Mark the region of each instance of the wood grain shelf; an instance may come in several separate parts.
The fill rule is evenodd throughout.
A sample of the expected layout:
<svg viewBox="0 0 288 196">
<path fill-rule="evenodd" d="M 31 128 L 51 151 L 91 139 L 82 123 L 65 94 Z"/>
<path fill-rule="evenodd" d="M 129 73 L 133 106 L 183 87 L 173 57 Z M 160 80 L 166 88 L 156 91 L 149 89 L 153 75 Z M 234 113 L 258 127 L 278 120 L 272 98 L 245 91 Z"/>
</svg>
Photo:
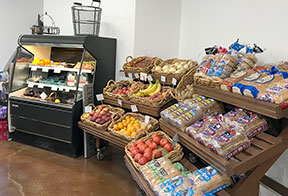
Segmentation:
<svg viewBox="0 0 288 196">
<path fill-rule="evenodd" d="M 150 115 L 154 117 L 160 117 L 160 112 L 170 106 L 176 102 L 176 100 L 172 99 L 172 100 L 162 106 L 158 108 L 155 108 L 139 104 L 129 101 L 125 100 L 121 100 L 122 102 L 122 108 L 125 108 L 131 110 L 131 105 L 136 105 L 139 112 L 145 114 Z M 118 99 L 115 98 L 107 95 L 104 95 L 104 103 L 109 104 L 120 107 L 119 102 L 118 104 Z"/>
<path fill-rule="evenodd" d="M 268 160 L 274 156 L 279 154 L 283 152 L 286 148 L 284 140 L 269 135 L 265 133 L 262 133 L 255 137 L 251 146 L 247 149 L 234 157 L 235 160 L 227 160 L 219 156 L 211 151 L 207 148 L 200 144 L 196 141 L 180 130 L 172 126 L 162 119 L 159 120 L 160 125 L 160 129 L 167 133 L 168 135 L 173 136 L 177 133 L 178 135 L 179 142 L 184 146 L 190 150 L 202 159 L 213 166 L 222 173 L 226 174 L 229 176 L 236 174 L 241 174 L 246 172 L 252 169 Z M 287 126 L 286 131 L 287 133 L 288 128 Z"/>
<path fill-rule="evenodd" d="M 204 86 L 198 84 L 194 84 L 193 89 L 194 93 L 203 95 L 214 99 L 223 102 L 243 108 L 275 119 L 288 118 L 288 108 L 282 109 L 281 105 L 268 102 L 267 102 L 253 98 L 230 92 Z"/>
</svg>

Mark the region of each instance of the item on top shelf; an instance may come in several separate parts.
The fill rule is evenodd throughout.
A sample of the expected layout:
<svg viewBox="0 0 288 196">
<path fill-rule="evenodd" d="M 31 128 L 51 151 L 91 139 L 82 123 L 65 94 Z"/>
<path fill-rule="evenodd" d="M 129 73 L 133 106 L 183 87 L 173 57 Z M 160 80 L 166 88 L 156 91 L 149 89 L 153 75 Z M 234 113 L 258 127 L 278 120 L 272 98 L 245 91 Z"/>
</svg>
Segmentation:
<svg viewBox="0 0 288 196">
<path fill-rule="evenodd" d="M 129 157 L 136 169 L 139 169 L 141 165 L 145 165 L 148 161 L 156 159 L 163 157 L 173 162 L 181 160 L 183 156 L 182 148 L 178 143 L 174 143 L 172 139 L 163 132 L 161 131 L 157 131 L 148 134 L 140 139 L 131 142 L 125 147 L 125 151 L 128 157 Z"/>
<path fill-rule="evenodd" d="M 269 85 L 265 90 L 259 93 L 257 99 L 260 99 L 265 101 L 272 102 L 278 104 L 282 103 L 288 100 L 288 79 L 284 79 Z"/>
<path fill-rule="evenodd" d="M 280 62 L 278 66 L 277 64 L 277 69 L 280 71 L 284 72 L 288 72 L 288 62 Z"/>
<path fill-rule="evenodd" d="M 123 65 L 123 69 L 125 73 L 138 73 L 142 72 L 145 73 L 149 73 L 154 66 L 158 66 L 162 61 L 162 59 L 155 57 L 150 57 L 146 56 L 134 58 L 132 56 L 128 56 L 126 59 L 126 63 Z"/>
<path fill-rule="evenodd" d="M 89 70 L 93 70 L 96 66 L 96 61 L 83 61 L 82 68 L 82 69 Z M 75 69 L 80 69 L 80 67 L 81 63 L 79 62 L 72 68 Z"/>
<path fill-rule="evenodd" d="M 116 120 L 124 114 L 125 112 L 123 109 L 115 107 L 112 107 L 108 105 L 101 105 L 95 106 L 92 104 L 88 105 L 95 108 L 91 111 L 92 112 L 82 114 L 81 119 L 82 122 L 86 124 L 91 125 L 97 128 L 102 130 L 107 129 L 107 128 L 112 121 L 112 120 Z"/>
<path fill-rule="evenodd" d="M 42 59 L 36 58 L 32 61 L 33 66 L 34 65 L 49 66 L 51 66 L 51 62 L 50 59 L 44 59 L 46 58 Z"/>
<path fill-rule="evenodd" d="M 161 158 L 150 161 L 146 164 L 140 167 L 139 170 L 150 186 L 152 188 L 154 187 L 152 186 L 159 184 L 164 181 L 176 176 L 181 175 L 181 172 L 172 164 L 170 160 L 164 157 L 161 157 Z M 152 150 L 148 149 L 145 155 L 147 156 L 149 155 L 150 156 Z"/>
<path fill-rule="evenodd" d="M 204 195 L 209 194 L 214 194 L 230 186 L 231 184 L 230 178 L 224 175 L 220 175 L 220 174 L 215 168 L 211 166 L 207 166 L 207 167 L 197 170 L 187 175 L 188 180 L 193 184 L 193 188 L 204 193 Z"/>
<path fill-rule="evenodd" d="M 115 121 L 114 121 L 109 125 L 108 129 L 111 133 L 124 139 L 129 141 L 134 139 L 137 137 L 141 136 L 146 132 L 150 132 L 156 130 L 159 126 L 159 124 L 157 120 L 151 117 L 150 116 L 148 124 L 145 123 L 145 116 L 140 114 L 134 113 L 127 113 L 119 119 Z"/>
<path fill-rule="evenodd" d="M 66 85 L 72 87 L 74 87 L 76 84 L 77 78 L 77 74 L 74 72 L 68 72 L 67 74 Z"/>
<path fill-rule="evenodd" d="M 237 68 L 235 71 L 235 73 L 242 71 L 249 70 L 247 69 L 252 69 L 257 62 L 257 58 L 254 53 L 250 53 L 242 54 L 242 53 L 238 55 L 238 57 L 241 56 L 238 61 L 239 65 L 238 63 Z"/>
</svg>

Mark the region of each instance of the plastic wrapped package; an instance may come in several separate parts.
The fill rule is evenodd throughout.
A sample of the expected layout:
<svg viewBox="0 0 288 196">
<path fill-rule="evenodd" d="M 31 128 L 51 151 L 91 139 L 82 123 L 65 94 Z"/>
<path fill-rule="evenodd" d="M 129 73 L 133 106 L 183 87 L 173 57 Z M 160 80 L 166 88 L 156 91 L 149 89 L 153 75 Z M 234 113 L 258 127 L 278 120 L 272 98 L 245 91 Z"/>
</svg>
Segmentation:
<svg viewBox="0 0 288 196">
<path fill-rule="evenodd" d="M 188 175 L 188 180 L 192 183 L 196 190 L 201 191 L 202 191 L 204 195 L 214 194 L 226 188 L 231 185 L 231 183 L 230 178 L 224 175 L 220 175 L 218 171 L 213 167 L 211 166 L 207 166 L 207 167 L 197 170 Z"/>
<path fill-rule="evenodd" d="M 215 135 L 209 142 L 207 146 L 210 150 L 223 157 L 227 159 L 229 159 L 242 151 L 246 149 L 250 146 L 250 142 L 248 138 L 244 133 L 240 131 L 236 131 L 236 129 L 229 129 Z"/>
<path fill-rule="evenodd" d="M 181 174 L 180 170 L 173 165 L 170 160 L 167 159 L 163 157 L 162 158 L 156 159 L 151 161 L 144 165 L 139 168 L 139 170 L 142 175 L 146 180 L 149 184 L 151 188 L 155 185 L 159 184 L 171 178 L 176 176 L 181 175 Z"/>
<path fill-rule="evenodd" d="M 209 123 L 210 125 L 210 122 L 214 120 L 215 121 L 217 121 L 216 118 L 215 118 L 211 116 L 206 116 L 201 119 L 197 121 L 185 129 L 185 133 L 191 137 L 194 138 L 195 135 L 202 130 L 207 127 Z"/>
<path fill-rule="evenodd" d="M 267 130 L 268 128 L 268 124 L 266 120 L 261 118 L 254 113 L 250 112 L 248 112 L 245 114 L 231 123 L 231 126 L 239 131 L 241 131 L 250 139 L 260 133 Z"/>
<path fill-rule="evenodd" d="M 235 108 L 231 110 L 227 113 L 223 115 L 223 121 L 229 125 L 231 125 L 232 122 L 237 119 L 246 114 L 242 108 L 235 107 Z"/>
<path fill-rule="evenodd" d="M 180 102 L 176 103 L 173 105 L 160 112 L 160 116 L 164 119 L 167 119 L 172 117 L 172 115 L 171 117 L 172 113 L 184 105 L 184 104 L 183 102 Z"/>
<path fill-rule="evenodd" d="M 260 92 L 257 98 L 265 101 L 272 102 L 278 104 L 282 103 L 288 100 L 288 79 L 284 79 L 269 85 L 263 92 Z"/>
<path fill-rule="evenodd" d="M 202 108 L 204 116 L 211 115 L 215 115 L 220 114 L 224 112 L 224 107 L 222 103 L 220 102 L 215 101 L 214 99 L 209 98 L 207 99 L 206 99 L 200 102 L 199 105 Z"/>
</svg>

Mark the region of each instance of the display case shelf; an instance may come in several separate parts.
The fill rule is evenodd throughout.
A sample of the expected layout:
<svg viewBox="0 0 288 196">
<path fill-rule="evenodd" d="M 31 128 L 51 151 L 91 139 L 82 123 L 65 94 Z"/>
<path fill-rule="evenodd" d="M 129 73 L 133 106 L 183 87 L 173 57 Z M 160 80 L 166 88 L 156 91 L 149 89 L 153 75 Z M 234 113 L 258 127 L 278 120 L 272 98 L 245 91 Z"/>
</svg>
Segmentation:
<svg viewBox="0 0 288 196">
<path fill-rule="evenodd" d="M 69 92 L 70 90 L 72 91 L 76 91 L 76 87 L 63 86 L 50 84 L 39 83 L 31 82 L 27 82 L 28 86 L 28 87 L 33 88 L 31 87 L 37 86 L 39 88 L 45 88 L 43 87 L 51 88 L 52 91 L 57 91 L 57 90 L 61 91 L 65 91 Z M 78 90 L 78 91 L 82 91 L 83 89 L 79 87 Z"/>
<path fill-rule="evenodd" d="M 276 119 L 287 118 L 288 116 L 288 108 L 282 109 L 281 105 L 268 102 L 267 102 L 253 98 L 230 92 L 204 86 L 198 84 L 194 84 L 193 89 L 194 93 L 206 96 L 222 102 L 223 102 L 243 108 L 263 115 L 269 117 Z"/>
<path fill-rule="evenodd" d="M 43 73 L 44 72 L 48 72 L 49 70 L 53 70 L 55 74 L 56 73 L 59 73 L 63 71 L 68 72 L 77 72 L 78 74 L 79 70 L 80 69 L 69 68 L 61 67 L 47 66 L 43 66 L 31 64 L 30 63 L 29 68 L 31 68 L 31 71 L 35 71 L 39 69 L 41 69 Z M 82 68 L 81 73 L 92 73 L 92 70 L 89 70 L 83 69 Z"/>
</svg>

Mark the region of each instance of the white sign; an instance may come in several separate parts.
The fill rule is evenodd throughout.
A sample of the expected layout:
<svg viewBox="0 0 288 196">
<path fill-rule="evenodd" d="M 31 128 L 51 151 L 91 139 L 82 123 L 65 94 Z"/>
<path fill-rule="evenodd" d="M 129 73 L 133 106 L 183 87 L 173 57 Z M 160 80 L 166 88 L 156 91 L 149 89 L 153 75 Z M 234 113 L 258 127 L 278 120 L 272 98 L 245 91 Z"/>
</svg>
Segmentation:
<svg viewBox="0 0 288 196">
<path fill-rule="evenodd" d="M 65 89 L 65 92 L 69 92 L 70 90 L 69 86 L 68 88 L 67 86 Z"/>
<path fill-rule="evenodd" d="M 49 71 L 49 67 L 43 67 L 42 70 L 42 72 L 48 72 Z"/>
<path fill-rule="evenodd" d="M 128 73 L 129 80 L 130 78 L 132 80 L 133 79 L 132 74 L 133 73 Z"/>
<path fill-rule="evenodd" d="M 59 68 L 55 68 L 54 71 L 54 73 L 61 73 L 61 69 Z"/>
<path fill-rule="evenodd" d="M 177 80 L 174 78 L 172 78 L 172 84 L 175 86 L 177 84 Z"/>
<path fill-rule="evenodd" d="M 138 109 L 136 105 L 131 105 L 131 108 L 132 112 L 138 112 Z"/>
<path fill-rule="evenodd" d="M 28 82 L 28 87 L 30 88 L 34 87 L 34 83 L 32 82 Z M 2 85 L 1 84 L 1 86 L 2 86 Z"/>
<path fill-rule="evenodd" d="M 118 103 L 121 107 L 122 105 L 122 100 L 118 99 Z"/>
<path fill-rule="evenodd" d="M 39 83 L 38 86 L 38 88 L 44 88 L 44 84 Z"/>
<path fill-rule="evenodd" d="M 31 66 L 31 71 L 36 71 L 37 70 L 37 66 Z"/>
<path fill-rule="evenodd" d="M 57 91 L 58 90 L 58 86 L 54 85 L 51 87 L 52 92 L 53 91 Z"/>
<path fill-rule="evenodd" d="M 147 80 L 147 73 L 142 73 L 141 71 L 140 76 L 140 80 L 145 81 Z"/>
<path fill-rule="evenodd" d="M 151 75 L 148 75 L 147 77 L 148 81 L 153 81 L 153 79 Z"/>
<path fill-rule="evenodd" d="M 148 124 L 149 124 L 150 116 L 146 115 L 145 116 L 145 123 Z"/>
<path fill-rule="evenodd" d="M 166 77 L 165 76 L 161 76 L 161 81 L 165 83 L 166 81 Z"/>
<path fill-rule="evenodd" d="M 103 94 L 98 94 L 96 95 L 97 101 L 103 101 L 104 99 L 104 98 Z"/>
<path fill-rule="evenodd" d="M 40 95 L 41 99 L 44 100 L 47 98 L 47 94 L 44 92 L 43 91 Z"/>
<path fill-rule="evenodd" d="M 139 74 L 138 73 L 134 73 L 135 78 L 138 79 L 139 79 Z"/>
<path fill-rule="evenodd" d="M 64 86 L 59 86 L 59 91 L 63 91 L 64 90 Z"/>
<path fill-rule="evenodd" d="M 85 106 L 85 113 L 90 113 L 92 110 L 92 106 Z"/>
</svg>

